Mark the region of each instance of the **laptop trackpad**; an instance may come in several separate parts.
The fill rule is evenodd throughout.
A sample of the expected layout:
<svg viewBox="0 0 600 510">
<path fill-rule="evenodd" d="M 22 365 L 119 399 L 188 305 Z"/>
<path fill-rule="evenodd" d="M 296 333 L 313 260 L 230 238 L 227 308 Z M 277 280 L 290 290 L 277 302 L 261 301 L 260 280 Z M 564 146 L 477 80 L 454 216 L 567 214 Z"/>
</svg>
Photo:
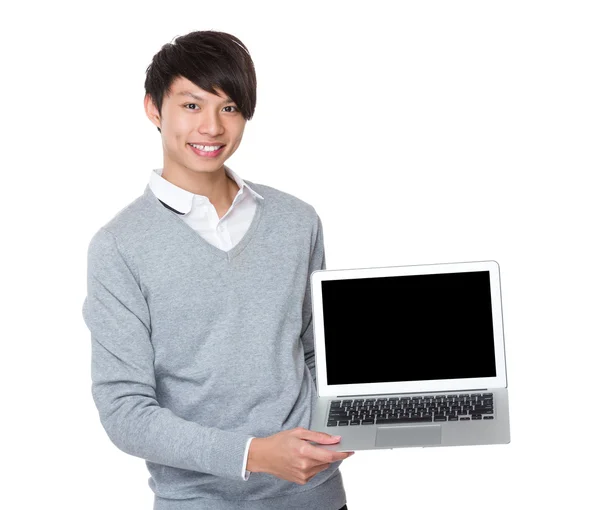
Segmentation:
<svg viewBox="0 0 600 510">
<path fill-rule="evenodd" d="M 374 446 L 378 447 L 410 446 L 433 445 L 441 444 L 441 425 L 420 425 L 418 426 L 397 426 L 381 427 L 377 428 L 376 442 Z"/>
</svg>

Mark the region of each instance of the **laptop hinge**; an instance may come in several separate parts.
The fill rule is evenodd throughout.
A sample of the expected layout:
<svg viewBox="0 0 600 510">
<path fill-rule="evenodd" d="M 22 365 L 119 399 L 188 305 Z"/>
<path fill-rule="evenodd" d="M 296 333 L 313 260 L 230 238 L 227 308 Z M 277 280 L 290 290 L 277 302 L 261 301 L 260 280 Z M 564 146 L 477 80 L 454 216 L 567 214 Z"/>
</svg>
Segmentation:
<svg viewBox="0 0 600 510">
<path fill-rule="evenodd" d="M 462 392 L 468 392 L 487 391 L 490 389 L 486 388 L 482 388 L 478 389 L 476 388 L 474 389 L 448 390 L 429 391 L 411 392 L 380 393 L 376 394 L 372 394 L 373 397 L 379 396 L 392 395 L 402 394 L 403 395 L 415 395 L 432 394 Z M 364 397 L 369 395 L 362 394 L 357 395 L 339 395 L 335 397 L 330 397 L 333 398 L 356 397 Z"/>
</svg>

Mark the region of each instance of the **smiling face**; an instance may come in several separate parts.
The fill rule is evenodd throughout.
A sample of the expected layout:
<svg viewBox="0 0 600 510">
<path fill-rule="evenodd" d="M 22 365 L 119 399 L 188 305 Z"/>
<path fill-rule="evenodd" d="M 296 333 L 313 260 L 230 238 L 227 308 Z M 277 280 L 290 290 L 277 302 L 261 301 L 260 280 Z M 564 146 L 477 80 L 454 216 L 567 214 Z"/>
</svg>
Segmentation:
<svg viewBox="0 0 600 510">
<path fill-rule="evenodd" d="M 234 154 L 241 142 L 246 121 L 233 101 L 229 100 L 221 89 L 217 89 L 218 96 L 198 87 L 186 78 L 178 77 L 171 83 L 170 94 L 163 97 L 162 112 L 158 112 L 149 95 L 144 98 L 144 105 L 147 116 L 161 131 L 164 155 L 164 175 L 171 174 L 207 173 L 224 172 L 224 162 Z M 209 152 L 216 147 L 220 147 L 217 151 Z"/>
</svg>

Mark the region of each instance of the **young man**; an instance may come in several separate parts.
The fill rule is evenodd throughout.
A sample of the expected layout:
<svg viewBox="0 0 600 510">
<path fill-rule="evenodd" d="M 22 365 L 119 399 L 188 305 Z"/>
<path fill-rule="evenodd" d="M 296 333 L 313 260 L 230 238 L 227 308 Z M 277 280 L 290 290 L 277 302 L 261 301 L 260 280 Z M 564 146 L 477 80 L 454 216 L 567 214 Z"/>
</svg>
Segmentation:
<svg viewBox="0 0 600 510">
<path fill-rule="evenodd" d="M 255 114 L 256 80 L 253 63 L 245 46 L 236 37 L 217 31 L 192 32 L 162 47 L 147 70 L 145 112 L 162 136 L 164 168 L 153 170 L 144 193 L 118 213 L 92 237 L 88 251 L 88 291 L 82 314 L 92 336 L 92 392 L 101 422 L 112 442 L 124 452 L 145 459 L 150 475 L 149 484 L 155 495 L 155 509 L 200 510 L 345 509 L 346 497 L 339 466 L 351 453 L 326 451 L 310 443 L 331 444 L 340 439 L 307 429 L 316 395 L 310 285 L 310 273 L 325 266 L 322 223 L 314 208 L 300 199 L 265 185 L 243 180 L 224 163 L 240 146 L 246 122 Z"/>
</svg>

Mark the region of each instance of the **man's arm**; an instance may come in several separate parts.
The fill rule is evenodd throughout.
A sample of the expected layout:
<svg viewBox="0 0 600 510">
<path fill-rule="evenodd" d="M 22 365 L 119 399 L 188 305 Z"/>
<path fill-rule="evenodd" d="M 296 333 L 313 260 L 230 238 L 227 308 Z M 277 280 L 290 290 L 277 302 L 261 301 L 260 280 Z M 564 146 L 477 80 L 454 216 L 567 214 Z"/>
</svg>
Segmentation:
<svg viewBox="0 0 600 510">
<path fill-rule="evenodd" d="M 113 234 L 103 227 L 93 237 L 88 248 L 87 295 L 83 307 L 83 317 L 91 333 L 92 349 L 92 393 L 103 426 L 112 442 L 122 451 L 158 464 L 202 472 L 238 480 L 243 470 L 247 443 L 252 436 L 205 426 L 183 419 L 157 403 L 155 389 L 154 352 L 151 340 L 151 325 L 149 308 L 139 285 L 136 272 L 128 255 Z"/>
<path fill-rule="evenodd" d="M 317 222 L 312 251 L 309 264 L 308 278 L 302 313 L 303 322 L 301 338 L 304 347 L 305 357 L 305 361 L 310 371 L 313 380 L 316 387 L 316 375 L 314 345 L 314 337 L 312 319 L 312 299 L 310 281 L 310 276 L 314 270 L 326 269 L 326 264 L 324 246 L 323 228 L 320 217 L 316 215 Z"/>
</svg>

